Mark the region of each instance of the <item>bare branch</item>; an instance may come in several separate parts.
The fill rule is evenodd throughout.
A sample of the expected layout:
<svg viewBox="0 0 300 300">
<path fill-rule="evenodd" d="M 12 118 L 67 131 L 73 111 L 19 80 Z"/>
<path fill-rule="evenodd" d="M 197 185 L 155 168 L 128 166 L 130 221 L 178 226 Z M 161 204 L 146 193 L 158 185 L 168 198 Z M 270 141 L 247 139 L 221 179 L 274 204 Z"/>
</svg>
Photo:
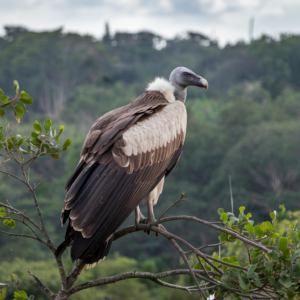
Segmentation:
<svg viewBox="0 0 300 300">
<path fill-rule="evenodd" d="M 56 294 L 53 293 L 41 280 L 29 271 L 27 272 L 32 276 L 33 276 L 36 281 L 49 296 L 53 299 L 55 298 Z"/>
<path fill-rule="evenodd" d="M 41 232 L 41 228 L 25 214 L 11 206 L 12 205 L 5 204 L 1 202 L 0 201 L 0 205 L 4 207 L 13 211 L 13 214 L 19 215 L 26 219 L 29 222 L 34 226 Z"/>
<path fill-rule="evenodd" d="M 220 243 L 214 244 L 202 246 L 196 249 L 200 250 L 210 247 L 216 247 L 224 244 L 226 242 L 224 242 Z M 187 254 L 194 252 L 191 250 L 186 252 L 184 253 Z"/>
<path fill-rule="evenodd" d="M 46 179 L 46 178 L 42 180 L 34 189 L 34 192 Z"/>
<path fill-rule="evenodd" d="M 250 266 L 252 264 L 251 257 L 248 245 L 246 244 L 248 243 L 244 243 L 244 244 L 247 249 L 249 262 Z"/>
<path fill-rule="evenodd" d="M 159 218 L 158 221 L 159 221 L 164 217 L 167 212 L 177 204 L 179 203 L 187 200 L 187 198 L 183 199 L 184 198 L 179 198 L 179 199 L 166 209 L 163 213 Z"/>
<path fill-rule="evenodd" d="M 233 230 L 232 230 L 215 225 L 210 222 L 199 219 L 195 217 L 190 216 L 186 216 L 182 215 L 184 216 L 167 217 L 161 220 L 160 220 L 159 224 L 162 223 L 170 221 L 181 220 L 187 220 L 194 221 L 198 223 L 202 224 L 215 229 L 217 230 L 231 235 L 238 239 L 243 241 L 267 253 L 271 251 L 270 250 L 264 246 L 260 244 L 255 242 L 244 236 Z M 151 226 L 155 226 L 158 221 L 157 221 Z"/>
<path fill-rule="evenodd" d="M 71 289 L 71 294 L 78 292 L 85 289 L 103 285 L 109 284 L 128 279 L 138 278 L 149 279 L 156 283 L 167 287 L 184 290 L 190 292 L 192 287 L 187 287 L 176 285 L 170 284 L 158 279 L 170 276 L 181 275 L 190 275 L 190 271 L 187 269 L 179 269 L 177 270 L 173 270 L 159 273 L 155 274 L 146 272 L 128 272 L 109 277 L 103 279 L 99 279 L 87 282 L 76 286 Z M 194 273 L 199 274 L 204 274 L 204 270 L 194 270 Z M 213 272 L 208 272 L 212 275 L 218 276 L 220 274 Z M 210 289 L 213 287 L 203 288 L 203 290 Z"/>
<path fill-rule="evenodd" d="M 10 176 L 24 183 L 25 185 L 26 183 L 26 182 L 20 178 L 14 175 L 0 170 L 0 173 L 2 173 L 8 176 Z"/>
<path fill-rule="evenodd" d="M 70 274 L 67 278 L 67 284 L 68 288 L 70 288 L 72 287 L 79 276 L 84 268 L 86 264 L 85 262 L 79 259 L 78 259 Z"/>
<path fill-rule="evenodd" d="M 24 217 L 23 220 L 18 219 L 14 218 L 6 217 L 0 217 L 0 219 L 8 219 L 13 220 L 17 222 L 21 223 L 30 229 L 33 234 L 35 235 L 35 239 L 40 242 L 46 245 L 47 245 L 44 241 L 39 238 L 35 232 L 24 220 Z"/>
<path fill-rule="evenodd" d="M 6 234 L 10 236 L 14 236 L 23 237 L 34 239 L 46 245 L 46 243 L 40 240 L 33 236 L 21 234 L 17 234 L 4 231 L 0 230 L 0 232 Z"/>
<path fill-rule="evenodd" d="M 168 239 L 179 253 L 183 259 L 190 272 L 190 274 L 192 277 L 197 286 L 200 293 L 200 294 L 201 300 L 203 295 L 204 299 L 205 300 L 205 295 L 200 286 L 192 269 L 191 268 L 185 255 L 184 252 L 175 241 L 175 240 L 171 238 L 172 239 Z"/>
</svg>

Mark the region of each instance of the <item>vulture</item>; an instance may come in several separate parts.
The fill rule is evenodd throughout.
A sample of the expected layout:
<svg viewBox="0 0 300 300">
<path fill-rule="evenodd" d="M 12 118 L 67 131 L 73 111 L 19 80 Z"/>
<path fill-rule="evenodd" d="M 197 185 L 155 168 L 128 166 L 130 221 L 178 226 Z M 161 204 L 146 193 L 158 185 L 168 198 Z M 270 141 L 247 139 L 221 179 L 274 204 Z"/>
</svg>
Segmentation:
<svg viewBox="0 0 300 300">
<path fill-rule="evenodd" d="M 208 82 L 202 77 L 185 67 L 177 67 L 170 74 L 169 81 L 159 77 L 149 84 L 145 92 L 129 104 L 111 111 L 98 118 L 89 131 L 82 148 L 80 161 L 65 185 L 66 192 L 61 215 L 62 224 L 69 220 L 64 242 L 57 248 L 56 255 L 71 244 L 71 255 L 72 261 L 79 259 L 85 261 L 87 268 L 94 267 L 108 255 L 116 231 L 131 213 L 135 210 L 135 224 L 137 228 L 140 223 L 150 223 L 155 221 L 153 208 L 162 192 L 164 181 L 177 164 L 182 153 L 186 133 L 187 117 L 185 104 L 188 86 L 195 86 L 208 89 Z M 148 214 L 146 219 L 140 212 L 139 205 L 144 198 L 147 204 Z"/>
</svg>

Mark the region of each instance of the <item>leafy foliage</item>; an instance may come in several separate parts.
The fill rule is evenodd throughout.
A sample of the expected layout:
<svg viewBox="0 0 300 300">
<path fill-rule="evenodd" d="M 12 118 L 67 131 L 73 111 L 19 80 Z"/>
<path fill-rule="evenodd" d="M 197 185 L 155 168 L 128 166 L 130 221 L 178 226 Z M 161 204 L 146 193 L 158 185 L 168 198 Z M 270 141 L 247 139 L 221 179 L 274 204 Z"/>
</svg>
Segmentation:
<svg viewBox="0 0 300 300">
<path fill-rule="evenodd" d="M 225 225 L 227 229 L 236 231 L 253 241 L 261 240 L 261 244 L 270 249 L 268 253 L 264 253 L 263 251 L 248 244 L 242 251 L 248 252 L 248 256 L 225 256 L 221 258 L 215 254 L 214 257 L 222 261 L 230 264 L 230 266 L 221 263 L 212 262 L 224 271 L 223 277 L 215 277 L 224 288 L 220 287 L 211 292 L 216 293 L 219 299 L 241 299 L 242 294 L 250 294 L 255 299 L 255 289 L 263 286 L 268 287 L 271 294 L 282 299 L 292 299 L 296 296 L 300 300 L 300 240 L 298 236 L 298 224 L 288 219 L 284 219 L 285 224 L 288 224 L 288 229 L 282 232 L 282 219 L 278 221 L 276 218 L 276 214 L 272 215 L 274 219 L 270 221 L 266 221 L 254 226 L 257 230 L 253 232 L 253 220 L 251 220 L 251 214 L 244 214 L 245 207 L 241 207 L 239 217 L 234 222 L 230 221 Z M 224 255 L 233 253 L 238 255 L 243 243 L 235 239 L 229 234 L 222 234 L 219 237 L 220 241 L 225 242 L 224 249 L 231 249 Z M 202 262 L 204 268 L 210 271 L 213 269 L 203 259 Z M 237 291 L 231 294 L 224 287 L 229 287 Z M 194 268 L 202 269 L 201 263 L 197 263 Z M 217 213 L 223 213 L 224 209 L 220 208 Z M 281 206 L 283 212 L 285 210 L 284 206 Z M 230 217 L 233 214 L 228 213 Z M 239 266 L 238 270 L 235 266 Z"/>
</svg>

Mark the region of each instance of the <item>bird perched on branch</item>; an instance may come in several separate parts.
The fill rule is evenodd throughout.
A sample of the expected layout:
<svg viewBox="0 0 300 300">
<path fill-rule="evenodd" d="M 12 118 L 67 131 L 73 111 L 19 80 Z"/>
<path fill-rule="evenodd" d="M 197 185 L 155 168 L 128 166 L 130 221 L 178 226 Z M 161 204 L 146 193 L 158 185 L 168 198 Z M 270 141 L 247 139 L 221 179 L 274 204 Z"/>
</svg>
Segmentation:
<svg viewBox="0 0 300 300">
<path fill-rule="evenodd" d="M 179 67 L 173 70 L 168 81 L 162 78 L 157 78 L 149 84 L 145 92 L 128 105 L 111 111 L 105 114 L 96 121 L 89 131 L 81 151 L 81 157 L 78 165 L 70 177 L 65 187 L 67 192 L 62 209 L 61 220 L 63 224 L 69 219 L 69 224 L 65 236 L 65 240 L 58 248 L 56 254 L 72 244 L 71 253 L 72 260 L 80 259 L 85 261 L 88 267 L 93 267 L 108 255 L 114 236 L 115 231 L 135 209 L 135 224 L 138 228 L 140 223 L 151 223 L 155 221 L 153 207 L 157 202 L 163 188 L 164 181 L 176 165 L 181 155 L 186 133 L 187 116 L 185 105 L 187 86 L 196 86 L 208 89 L 208 84 L 206 80 L 185 67 Z M 139 205 L 144 198 L 147 202 L 148 214 L 147 220 L 140 212 Z"/>
</svg>

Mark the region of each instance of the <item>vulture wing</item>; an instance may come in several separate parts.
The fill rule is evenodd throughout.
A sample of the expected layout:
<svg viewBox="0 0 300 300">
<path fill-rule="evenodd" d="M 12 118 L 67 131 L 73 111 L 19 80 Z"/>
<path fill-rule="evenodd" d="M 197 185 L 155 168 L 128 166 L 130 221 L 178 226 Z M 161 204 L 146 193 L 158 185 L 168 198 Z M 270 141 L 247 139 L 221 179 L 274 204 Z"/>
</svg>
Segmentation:
<svg viewBox="0 0 300 300">
<path fill-rule="evenodd" d="M 108 241 L 113 239 L 112 236 L 117 229 L 146 196 L 151 192 L 163 177 L 168 175 L 177 163 L 182 152 L 186 129 L 186 110 L 184 104 L 179 101 L 169 103 L 161 93 L 151 91 L 143 94 L 133 102 L 126 106 L 110 112 L 96 121 L 89 132 L 82 149 L 80 162 L 67 183 L 66 188 L 67 192 L 62 211 L 62 220 L 63 224 L 69 217 L 70 224 L 66 234 L 66 240 L 73 240 L 71 254 L 72 260 L 79 258 L 90 263 L 96 262 L 108 253 L 109 249 Z"/>
</svg>

